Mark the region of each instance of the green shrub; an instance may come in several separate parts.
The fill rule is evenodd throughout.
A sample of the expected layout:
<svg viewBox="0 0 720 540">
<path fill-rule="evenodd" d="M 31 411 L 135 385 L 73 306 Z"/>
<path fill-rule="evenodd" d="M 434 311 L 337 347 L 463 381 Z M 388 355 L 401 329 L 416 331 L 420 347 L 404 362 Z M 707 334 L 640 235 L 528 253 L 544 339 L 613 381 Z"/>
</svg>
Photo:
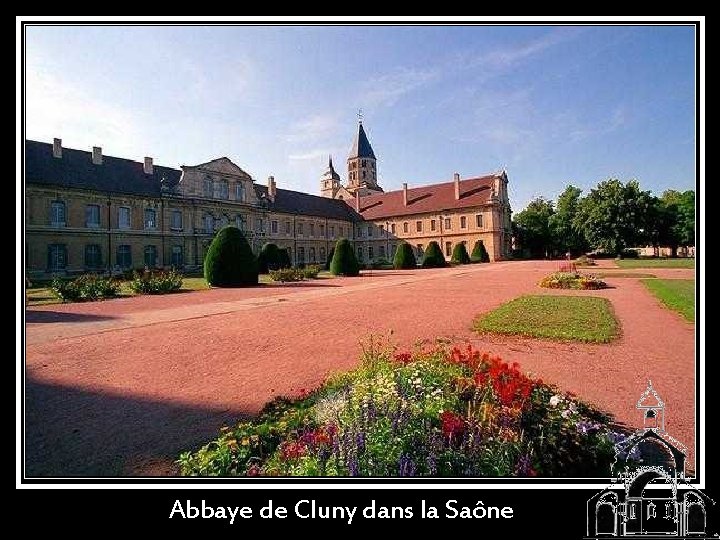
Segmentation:
<svg viewBox="0 0 720 540">
<path fill-rule="evenodd" d="M 280 249 L 279 250 L 278 256 L 279 260 L 279 268 L 282 269 L 286 268 L 290 268 L 292 265 L 288 251 L 284 248 Z"/>
<path fill-rule="evenodd" d="M 331 263 L 334 256 L 335 248 L 336 247 L 332 246 L 329 249 L 325 264 L 325 270 L 330 270 Z"/>
<path fill-rule="evenodd" d="M 341 238 L 336 243 L 332 260 L 330 267 L 330 272 L 334 275 L 342 275 L 350 277 L 359 276 L 360 267 L 351 244 L 347 239 Z"/>
<path fill-rule="evenodd" d="M 482 240 L 477 240 L 474 245 L 470 258 L 472 263 L 481 263 L 490 262 L 489 254 L 486 249 Z"/>
<path fill-rule="evenodd" d="M 136 272 L 130 284 L 131 290 L 138 294 L 165 294 L 177 291 L 181 288 L 183 281 L 183 275 L 174 270 L 169 271 L 150 271 Z"/>
<path fill-rule="evenodd" d="M 216 287 L 230 287 L 256 285 L 258 281 L 258 263 L 245 237 L 237 227 L 231 226 L 226 226 L 219 231 L 213 240 L 206 255 L 204 263 L 204 276 L 209 285 Z"/>
<path fill-rule="evenodd" d="M 446 266 L 446 262 L 440 247 L 436 241 L 431 241 L 426 248 L 425 251 L 422 263 L 422 268 L 441 268 Z"/>
<path fill-rule="evenodd" d="M 305 279 L 316 279 L 321 269 L 320 265 L 313 264 L 309 264 L 301 270 L 302 274 Z"/>
<path fill-rule="evenodd" d="M 393 267 L 396 269 L 412 269 L 417 268 L 417 264 L 413 248 L 406 242 L 402 242 L 397 246 L 397 250 L 393 262 Z"/>
<path fill-rule="evenodd" d="M 470 257 L 468 253 L 464 243 L 461 242 L 455 245 L 452 253 L 451 262 L 457 264 L 466 264 L 470 263 Z"/>
<path fill-rule="evenodd" d="M 284 268 L 276 270 L 270 270 L 269 273 L 271 280 L 278 282 L 295 282 L 304 280 L 304 274 L 302 269 L 290 268 Z"/>
<path fill-rule="evenodd" d="M 98 276 L 94 274 L 85 274 L 73 280 L 66 280 L 56 279 L 52 281 L 51 288 L 53 294 L 62 300 L 67 302 L 78 301 L 90 301 L 117 296 L 120 290 L 120 284 L 117 280 L 110 278 Z"/>
<path fill-rule="evenodd" d="M 262 247 L 258 257 L 258 267 L 259 273 L 267 274 L 269 270 L 277 270 L 280 266 L 280 250 L 276 244 L 272 243 L 265 243 Z"/>
<path fill-rule="evenodd" d="M 575 271 L 560 271 L 551 274 L 542 279 L 539 283 L 540 286 L 545 288 L 560 289 L 595 290 L 606 288 L 606 283 L 600 279 L 590 274 L 582 274 Z"/>
</svg>

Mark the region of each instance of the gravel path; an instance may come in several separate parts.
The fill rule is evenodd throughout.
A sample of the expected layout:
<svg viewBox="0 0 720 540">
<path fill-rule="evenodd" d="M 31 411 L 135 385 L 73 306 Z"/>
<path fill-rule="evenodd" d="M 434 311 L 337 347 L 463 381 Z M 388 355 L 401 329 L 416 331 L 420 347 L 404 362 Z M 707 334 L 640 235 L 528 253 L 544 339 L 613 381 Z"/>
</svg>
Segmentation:
<svg viewBox="0 0 720 540">
<path fill-rule="evenodd" d="M 98 303 L 45 306 L 27 309 L 26 406 L 26 472 L 27 476 L 110 475 L 158 475 L 175 473 L 172 462 L 181 451 L 194 448 L 215 436 L 220 426 L 258 412 L 271 397 L 317 386 L 329 372 L 353 368 L 359 359 L 360 341 L 372 333 L 387 335 L 404 347 L 427 338 L 444 337 L 472 341 L 476 346 L 513 362 L 609 411 L 628 425 L 639 425 L 641 418 L 633 405 L 650 379 L 667 404 L 666 425 L 669 433 L 690 447 L 689 468 L 694 463 L 694 326 L 661 306 L 639 281 L 631 278 L 606 278 L 614 288 L 586 293 L 610 298 L 624 333 L 618 342 L 606 345 L 571 344 L 511 337 L 477 337 L 470 328 L 473 317 L 523 293 L 549 294 L 535 285 L 542 276 L 558 268 L 556 262 L 529 261 L 498 263 L 438 270 L 386 271 L 359 278 L 322 280 L 303 286 L 268 286 L 254 289 L 214 290 L 157 297 L 139 297 Z M 659 277 L 693 277 L 693 270 L 652 270 Z"/>
</svg>

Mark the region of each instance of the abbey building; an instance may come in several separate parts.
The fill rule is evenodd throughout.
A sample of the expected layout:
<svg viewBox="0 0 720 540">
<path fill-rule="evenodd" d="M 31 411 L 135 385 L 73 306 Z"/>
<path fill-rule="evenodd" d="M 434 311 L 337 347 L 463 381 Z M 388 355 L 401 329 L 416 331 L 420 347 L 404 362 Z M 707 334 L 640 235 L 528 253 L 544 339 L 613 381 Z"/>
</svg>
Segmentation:
<svg viewBox="0 0 720 540">
<path fill-rule="evenodd" d="M 449 259 L 454 245 L 462 241 L 470 251 L 476 240 L 483 240 L 492 260 L 503 260 L 510 252 L 510 212 L 505 171 L 462 180 L 456 173 L 451 181 L 387 192 L 378 183 L 377 160 L 362 123 L 360 123 L 347 162 L 347 178 L 344 185 L 331 160 L 320 180 L 320 196 L 279 188 L 273 175 L 262 184 L 226 157 L 178 169 L 156 165 L 150 156 L 140 162 L 104 155 L 101 148 L 95 147 L 89 152 L 63 147 L 59 138 L 51 144 L 29 140 L 25 141 L 25 263 L 30 278 L 148 267 L 174 267 L 189 271 L 201 269 L 206 251 L 216 231 L 230 223 L 242 229 L 256 253 L 268 241 L 288 250 L 294 264 L 324 263 L 331 248 L 340 237 L 351 239 L 361 263 L 392 259 L 399 241 L 407 241 L 420 253 L 432 239 L 438 242 Z"/>
</svg>

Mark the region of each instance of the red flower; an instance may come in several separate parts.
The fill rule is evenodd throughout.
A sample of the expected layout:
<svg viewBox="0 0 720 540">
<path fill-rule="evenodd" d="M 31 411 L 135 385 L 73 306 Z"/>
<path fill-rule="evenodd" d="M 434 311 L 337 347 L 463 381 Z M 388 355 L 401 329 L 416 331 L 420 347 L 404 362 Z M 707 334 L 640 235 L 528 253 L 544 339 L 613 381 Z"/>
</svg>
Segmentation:
<svg viewBox="0 0 720 540">
<path fill-rule="evenodd" d="M 413 362 L 411 353 L 407 352 L 403 352 L 401 353 L 396 353 L 394 356 L 394 360 L 399 363 L 406 364 Z"/>
<path fill-rule="evenodd" d="M 253 464 L 248 467 L 246 474 L 248 476 L 260 476 L 261 472 L 260 468 L 257 464 Z"/>
<path fill-rule="evenodd" d="M 442 423 L 442 431 L 444 436 L 449 437 L 457 436 L 461 435 L 465 432 L 466 426 L 465 422 L 462 416 L 450 411 L 445 411 L 440 414 L 440 418 Z"/>
</svg>

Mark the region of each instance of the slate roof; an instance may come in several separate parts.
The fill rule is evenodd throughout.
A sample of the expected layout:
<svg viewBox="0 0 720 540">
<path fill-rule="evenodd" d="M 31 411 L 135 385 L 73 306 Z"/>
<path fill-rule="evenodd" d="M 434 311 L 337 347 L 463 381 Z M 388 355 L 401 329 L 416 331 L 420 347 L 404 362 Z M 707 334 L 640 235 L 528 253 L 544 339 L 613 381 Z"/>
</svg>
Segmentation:
<svg viewBox="0 0 720 540">
<path fill-rule="evenodd" d="M 161 196 L 160 181 L 164 176 L 170 189 L 177 184 L 181 174 L 181 170 L 155 165 L 152 175 L 146 175 L 143 170 L 143 163 L 121 158 L 104 155 L 102 165 L 92 164 L 92 152 L 62 147 L 62 158 L 54 158 L 52 152 L 52 144 L 29 140 L 25 140 L 25 180 L 29 183 L 95 190 L 103 192 L 122 193 L 152 196 Z"/>
<path fill-rule="evenodd" d="M 348 159 L 358 158 L 369 158 L 376 159 L 375 155 L 365 132 L 362 123 L 358 123 L 358 131 L 354 140 Z"/>
<path fill-rule="evenodd" d="M 274 211 L 304 215 L 351 221 L 362 221 L 362 217 L 354 209 L 341 200 L 327 198 L 296 191 L 277 188 L 275 202 L 269 202 L 269 208 Z M 255 184 L 255 190 L 258 196 L 267 196 L 267 187 Z"/>
<path fill-rule="evenodd" d="M 387 217 L 437 212 L 448 210 L 478 206 L 488 202 L 492 193 L 492 185 L 498 175 L 493 174 L 479 177 L 460 180 L 460 200 L 455 200 L 454 181 L 429 185 L 420 187 L 409 188 L 407 196 L 408 202 L 407 207 L 403 203 L 403 190 L 392 191 L 365 196 L 360 198 L 360 214 L 367 220 L 373 220 Z M 346 204 L 354 204 L 353 200 Z"/>
</svg>

